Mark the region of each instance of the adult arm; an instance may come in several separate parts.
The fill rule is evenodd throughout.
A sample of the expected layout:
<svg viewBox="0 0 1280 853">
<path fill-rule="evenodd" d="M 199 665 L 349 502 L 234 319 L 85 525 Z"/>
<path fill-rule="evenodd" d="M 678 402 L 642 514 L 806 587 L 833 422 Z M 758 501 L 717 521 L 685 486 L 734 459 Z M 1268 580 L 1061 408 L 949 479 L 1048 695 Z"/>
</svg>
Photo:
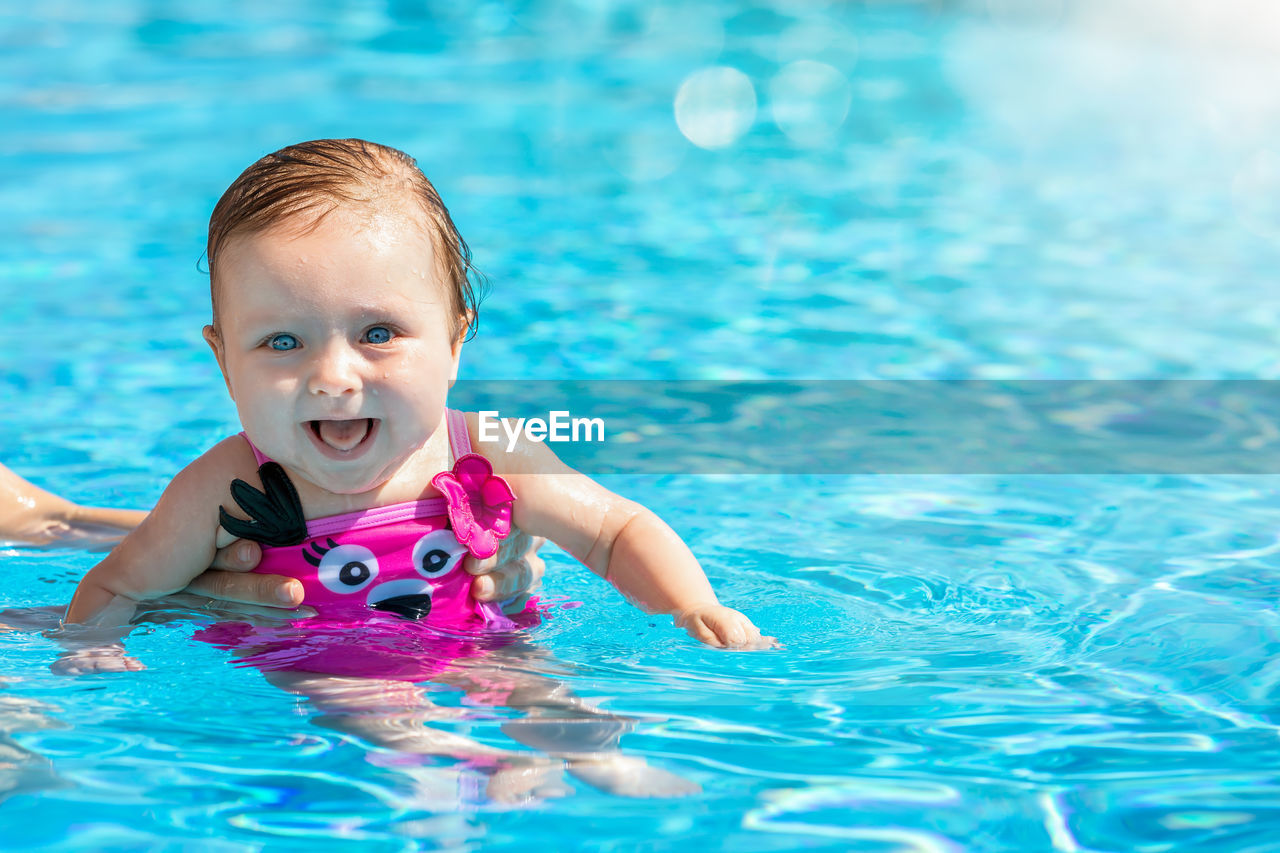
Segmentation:
<svg viewBox="0 0 1280 853">
<path fill-rule="evenodd" d="M 81 506 L 36 486 L 0 464 L 0 540 L 31 543 L 40 545 L 58 543 L 104 545 L 116 541 L 139 524 L 146 514 L 140 511 Z"/>
<path fill-rule="evenodd" d="M 38 545 L 84 546 L 102 548 L 113 546 L 147 517 L 145 511 L 84 506 L 37 487 L 0 463 L 0 540 Z M 261 560 L 261 548 L 253 541 L 239 540 L 217 551 L 210 568 L 192 580 L 185 591 L 220 600 L 269 607 L 296 608 L 302 603 L 303 589 L 295 579 L 252 572 Z M 517 533 L 507 539 L 498 555 L 482 562 L 469 557 L 466 568 L 474 575 L 473 594 L 481 601 L 503 601 L 508 612 L 518 612 L 541 579 L 545 565 L 537 553 L 544 540 Z"/>
</svg>

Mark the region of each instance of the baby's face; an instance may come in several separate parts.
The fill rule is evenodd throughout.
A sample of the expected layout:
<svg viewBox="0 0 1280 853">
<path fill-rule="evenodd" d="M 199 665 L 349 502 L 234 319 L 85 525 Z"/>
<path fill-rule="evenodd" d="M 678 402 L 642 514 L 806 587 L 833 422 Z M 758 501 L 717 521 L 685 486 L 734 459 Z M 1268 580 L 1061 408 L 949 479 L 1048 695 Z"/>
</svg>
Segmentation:
<svg viewBox="0 0 1280 853">
<path fill-rule="evenodd" d="M 336 209 L 308 233 L 298 234 L 293 222 L 261 234 L 234 236 L 219 256 L 219 337 L 206 330 L 247 434 L 263 453 L 312 483 L 334 493 L 359 494 L 389 481 L 442 423 L 447 392 L 457 372 L 461 344 L 451 339 L 450 309 L 429 237 L 416 219 L 408 214 Z"/>
</svg>

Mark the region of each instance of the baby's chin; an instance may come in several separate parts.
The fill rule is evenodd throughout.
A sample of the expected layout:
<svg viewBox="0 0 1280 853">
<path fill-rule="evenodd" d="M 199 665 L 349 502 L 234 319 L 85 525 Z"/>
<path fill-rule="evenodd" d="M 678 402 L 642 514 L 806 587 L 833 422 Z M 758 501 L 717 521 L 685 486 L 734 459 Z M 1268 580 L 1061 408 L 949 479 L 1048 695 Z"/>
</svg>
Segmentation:
<svg viewBox="0 0 1280 853">
<path fill-rule="evenodd" d="M 288 470 L 293 471 L 312 485 L 331 493 L 341 495 L 358 495 L 377 489 L 387 483 L 399 468 L 399 463 L 366 458 L 354 463 L 336 463 L 330 460 L 320 459 L 301 460 L 297 466 L 285 466 Z"/>
</svg>

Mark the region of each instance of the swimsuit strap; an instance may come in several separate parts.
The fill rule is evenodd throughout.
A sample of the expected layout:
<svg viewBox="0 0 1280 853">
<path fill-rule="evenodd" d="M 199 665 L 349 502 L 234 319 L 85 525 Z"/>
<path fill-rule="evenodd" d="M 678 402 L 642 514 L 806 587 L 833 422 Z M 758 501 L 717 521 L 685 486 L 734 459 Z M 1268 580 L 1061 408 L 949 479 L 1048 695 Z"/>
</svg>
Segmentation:
<svg viewBox="0 0 1280 853">
<path fill-rule="evenodd" d="M 459 410 L 448 409 L 446 413 L 448 431 L 453 458 L 453 462 L 472 452 L 469 436 L 464 414 Z"/>
<path fill-rule="evenodd" d="M 242 431 L 239 435 L 248 443 L 250 448 L 254 455 L 256 462 L 259 467 L 271 460 L 257 448 L 249 438 L 246 433 Z"/>
</svg>

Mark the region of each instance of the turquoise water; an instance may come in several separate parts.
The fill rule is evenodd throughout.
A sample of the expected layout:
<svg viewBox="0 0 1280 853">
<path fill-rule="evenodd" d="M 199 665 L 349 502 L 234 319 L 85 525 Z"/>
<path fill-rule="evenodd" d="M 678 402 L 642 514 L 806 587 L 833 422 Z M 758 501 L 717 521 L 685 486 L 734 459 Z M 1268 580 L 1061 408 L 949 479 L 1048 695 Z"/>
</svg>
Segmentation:
<svg viewBox="0 0 1280 853">
<path fill-rule="evenodd" d="M 471 379 L 999 379 L 1276 378 L 1278 208 L 1272 13 L 1259 5 L 1048 3 L 1034 15 L 1015 5 L 582 3 L 487 3 L 465 13 L 431 3 L 49 3 L 34 13 L 1 5 L 0 302 L 0 448 L 17 471 L 85 502 L 147 507 L 179 466 L 237 427 L 199 330 L 208 317 L 207 280 L 197 269 L 208 214 L 221 189 L 256 156 L 302 138 L 359 135 L 408 149 L 437 183 L 494 288 L 462 370 Z M 1176 463 L 1142 476 L 613 475 L 607 484 L 659 510 L 690 542 L 722 596 L 786 644 L 773 654 L 732 654 L 697 647 L 663 619 L 643 615 L 551 548 L 545 594 L 586 605 L 552 612 L 519 666 L 640 721 L 621 748 L 702 786 L 702 794 L 678 801 L 623 799 L 574 782 L 572 795 L 509 808 L 482 798 L 480 774 L 454 759 L 401 763 L 387 750 L 323 725 L 320 711 L 190 636 L 212 617 L 175 603 L 138 629 L 129 646 L 146 671 L 66 680 L 48 672 L 57 650 L 31 614 L 0 645 L 0 847 L 23 850 L 162 847 L 204 849 L 444 848 L 1012 850 L 1278 850 L 1280 834 L 1276 478 L 1179 475 Z M 12 547 L 1 552 L 0 600 L 8 609 L 63 605 L 95 555 Z M 433 726 L 502 747 L 511 710 L 466 703 L 454 687 L 430 685 L 432 701 L 459 714 Z"/>
</svg>

